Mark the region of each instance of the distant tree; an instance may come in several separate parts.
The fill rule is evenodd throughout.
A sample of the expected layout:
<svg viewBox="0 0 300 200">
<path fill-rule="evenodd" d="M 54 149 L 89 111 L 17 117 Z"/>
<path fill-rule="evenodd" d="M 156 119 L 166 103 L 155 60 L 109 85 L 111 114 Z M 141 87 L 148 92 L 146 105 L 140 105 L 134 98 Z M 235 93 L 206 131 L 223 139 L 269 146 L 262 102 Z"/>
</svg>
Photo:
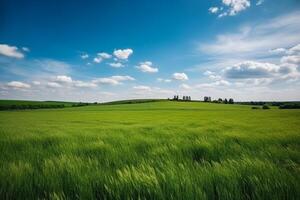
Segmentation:
<svg viewBox="0 0 300 200">
<path fill-rule="evenodd" d="M 186 96 L 183 96 L 183 101 L 187 100 L 186 99 Z"/>
<path fill-rule="evenodd" d="M 204 98 L 204 102 L 211 102 L 211 97 L 205 96 Z"/>
<path fill-rule="evenodd" d="M 225 104 L 229 103 L 228 102 L 227 98 L 225 98 L 224 101 Z"/>
<path fill-rule="evenodd" d="M 191 101 L 191 96 L 189 96 L 189 101 Z"/>
<path fill-rule="evenodd" d="M 220 103 L 223 101 L 222 98 L 219 98 L 218 101 Z"/>
<path fill-rule="evenodd" d="M 230 104 L 234 104 L 234 101 L 231 97 L 228 102 Z"/>
</svg>

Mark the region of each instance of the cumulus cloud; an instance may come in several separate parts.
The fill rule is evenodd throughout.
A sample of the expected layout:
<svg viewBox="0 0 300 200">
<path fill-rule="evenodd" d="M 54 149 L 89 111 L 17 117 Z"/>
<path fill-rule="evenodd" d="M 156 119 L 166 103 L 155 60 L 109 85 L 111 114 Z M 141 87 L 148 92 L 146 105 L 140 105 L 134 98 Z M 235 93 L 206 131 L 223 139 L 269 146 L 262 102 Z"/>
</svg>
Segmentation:
<svg viewBox="0 0 300 200">
<path fill-rule="evenodd" d="M 231 67 L 227 67 L 224 71 L 227 78 L 234 79 L 243 79 L 256 78 L 260 78 L 271 77 L 273 74 L 278 72 L 280 68 L 278 65 L 273 64 L 269 63 L 265 63 L 250 61 L 246 61 L 237 64 Z"/>
<path fill-rule="evenodd" d="M 118 62 L 114 63 L 109 63 L 110 66 L 116 68 L 120 68 L 125 66 L 121 63 L 119 62 Z"/>
<path fill-rule="evenodd" d="M 112 77 L 108 77 L 98 78 L 92 81 L 94 83 L 113 85 L 119 85 L 123 83 L 125 81 L 131 81 L 136 80 L 133 77 L 129 76 L 110 76 Z"/>
<path fill-rule="evenodd" d="M 6 44 L 0 44 L 0 55 L 3 55 L 9 57 L 17 58 L 19 59 L 24 57 L 24 54 L 18 50 L 18 48 L 14 46 L 10 46 Z"/>
<path fill-rule="evenodd" d="M 233 16 L 242 11 L 246 9 L 251 6 L 250 0 L 222 0 L 223 4 L 229 7 L 229 8 L 227 12 L 227 13 L 229 16 Z"/>
<path fill-rule="evenodd" d="M 222 4 L 225 8 L 223 12 L 222 12 L 217 16 L 220 18 L 226 16 L 233 16 L 237 15 L 240 12 L 244 10 L 245 10 L 251 6 L 250 0 L 222 0 Z M 218 12 L 223 10 L 223 7 L 217 8 L 219 7 L 210 7 L 209 10 L 210 13 L 217 14 Z M 259 2 L 256 4 L 259 5 L 263 2 L 261 1 L 263 0 L 259 0 L 261 3 Z"/>
<path fill-rule="evenodd" d="M 181 81 L 185 81 L 188 80 L 188 76 L 184 73 L 174 73 L 172 77 L 173 79 Z"/>
<path fill-rule="evenodd" d="M 158 68 L 156 68 L 152 66 L 152 62 L 148 61 L 144 62 L 141 62 L 138 67 L 137 65 L 136 68 L 145 73 L 154 73 L 158 72 Z"/>
<path fill-rule="evenodd" d="M 28 84 L 22 82 L 16 81 L 10 81 L 12 82 L 8 82 L 7 85 L 9 87 L 15 89 L 28 89 L 32 87 Z"/>
<path fill-rule="evenodd" d="M 123 60 L 127 60 L 129 57 L 129 56 L 133 54 L 133 50 L 131 49 L 125 49 L 121 50 L 123 49 L 117 49 L 119 50 L 114 50 L 114 51 L 113 53 L 116 58 Z"/>
<path fill-rule="evenodd" d="M 288 63 L 293 64 L 300 65 L 300 55 L 290 55 L 288 56 L 284 56 L 281 58 L 281 62 L 284 63 Z"/>
</svg>

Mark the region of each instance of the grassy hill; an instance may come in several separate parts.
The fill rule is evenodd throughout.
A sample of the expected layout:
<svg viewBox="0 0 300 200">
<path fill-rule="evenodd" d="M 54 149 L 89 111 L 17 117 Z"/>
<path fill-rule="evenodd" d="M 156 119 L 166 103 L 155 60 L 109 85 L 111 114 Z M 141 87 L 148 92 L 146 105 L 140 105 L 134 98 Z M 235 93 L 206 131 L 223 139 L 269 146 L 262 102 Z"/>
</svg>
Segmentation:
<svg viewBox="0 0 300 200">
<path fill-rule="evenodd" d="M 29 110 L 12 112 L 8 111 L 0 111 L 0 199 L 299 199 L 300 195 L 300 110 L 284 110 L 280 109 L 254 110 L 249 105 L 232 105 L 192 102 L 155 101 L 155 102 L 106 105 L 92 105 L 84 107 L 68 107 L 64 109 Z"/>
</svg>

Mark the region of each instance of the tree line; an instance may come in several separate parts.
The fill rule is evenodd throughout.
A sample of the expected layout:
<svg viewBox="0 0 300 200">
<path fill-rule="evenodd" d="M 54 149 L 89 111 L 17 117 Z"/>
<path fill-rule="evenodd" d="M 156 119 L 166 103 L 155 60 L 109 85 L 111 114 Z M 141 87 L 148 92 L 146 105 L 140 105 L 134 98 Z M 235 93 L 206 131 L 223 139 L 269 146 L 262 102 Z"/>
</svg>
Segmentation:
<svg viewBox="0 0 300 200">
<path fill-rule="evenodd" d="M 229 104 L 234 104 L 234 102 L 233 98 L 228 98 L 230 99 L 224 98 L 226 99 L 219 98 L 215 100 L 212 100 L 210 96 L 205 96 L 204 98 L 204 102 L 220 103 Z"/>
</svg>

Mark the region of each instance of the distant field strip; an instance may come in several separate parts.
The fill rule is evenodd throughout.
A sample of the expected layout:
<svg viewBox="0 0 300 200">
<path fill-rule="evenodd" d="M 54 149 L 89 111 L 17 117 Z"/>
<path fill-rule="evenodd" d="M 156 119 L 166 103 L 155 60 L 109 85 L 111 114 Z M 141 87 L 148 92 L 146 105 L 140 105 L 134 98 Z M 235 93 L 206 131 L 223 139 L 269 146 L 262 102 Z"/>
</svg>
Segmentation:
<svg viewBox="0 0 300 200">
<path fill-rule="evenodd" d="M 195 102 L 182 102 L 158 101 L 132 104 L 108 105 L 93 105 L 81 107 L 68 107 L 60 109 L 5 111 L 0 111 L 0 199 L 187 199 L 271 199 L 300 199 L 300 110 L 286 110 L 271 106 L 269 110 L 256 110 L 247 105 L 231 105 Z"/>
</svg>

